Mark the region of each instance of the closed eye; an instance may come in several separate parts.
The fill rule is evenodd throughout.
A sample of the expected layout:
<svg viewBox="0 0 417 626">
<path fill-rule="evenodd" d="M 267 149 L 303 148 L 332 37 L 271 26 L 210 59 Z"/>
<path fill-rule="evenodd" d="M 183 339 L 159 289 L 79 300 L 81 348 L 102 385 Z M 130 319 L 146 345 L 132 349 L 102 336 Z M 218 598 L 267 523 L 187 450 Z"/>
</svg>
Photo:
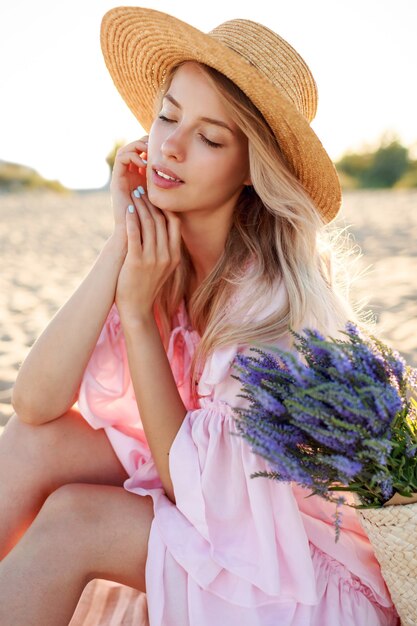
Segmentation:
<svg viewBox="0 0 417 626">
<path fill-rule="evenodd" d="M 207 144 L 213 148 L 217 148 L 222 146 L 222 144 L 216 143 L 209 140 L 203 135 L 200 134 L 201 139 Z M 175 120 L 169 119 L 163 115 L 159 115 L 158 118 L 165 122 L 171 123 L 175 123 Z"/>
</svg>

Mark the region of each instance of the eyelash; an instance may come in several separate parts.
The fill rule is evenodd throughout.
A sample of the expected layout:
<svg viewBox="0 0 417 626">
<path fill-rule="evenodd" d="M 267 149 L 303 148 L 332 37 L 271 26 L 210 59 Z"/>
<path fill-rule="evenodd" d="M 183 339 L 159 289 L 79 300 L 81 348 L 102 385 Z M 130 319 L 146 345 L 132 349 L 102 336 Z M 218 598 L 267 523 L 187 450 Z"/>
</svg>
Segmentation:
<svg viewBox="0 0 417 626">
<path fill-rule="evenodd" d="M 216 143 L 209 140 L 207 138 L 200 134 L 201 139 L 210 146 L 214 148 L 222 147 L 220 146 L 223 144 Z M 170 123 L 172 123 L 176 120 L 173 120 L 169 119 L 162 115 L 157 116 L 163 121 Z"/>
</svg>

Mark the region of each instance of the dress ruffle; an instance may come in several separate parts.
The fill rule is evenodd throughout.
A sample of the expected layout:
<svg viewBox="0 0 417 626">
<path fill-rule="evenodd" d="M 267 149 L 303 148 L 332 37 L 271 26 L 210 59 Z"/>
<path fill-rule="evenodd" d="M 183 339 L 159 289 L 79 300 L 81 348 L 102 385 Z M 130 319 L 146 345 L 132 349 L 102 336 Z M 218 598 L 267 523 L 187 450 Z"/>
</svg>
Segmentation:
<svg viewBox="0 0 417 626">
<path fill-rule="evenodd" d="M 81 413 L 93 428 L 104 428 L 119 458 L 130 475 L 123 488 L 139 495 L 151 495 L 154 503 L 154 517 L 149 540 L 146 573 L 148 607 L 151 626 L 211 626 L 215 624 L 250 626 L 397 626 L 399 621 L 370 545 L 353 508 L 344 515 L 339 543 L 335 544 L 333 521 L 334 505 L 316 497 L 305 499 L 306 492 L 295 485 L 261 477 L 251 478 L 251 474 L 269 469 L 265 461 L 253 452 L 236 430 L 233 407 L 242 406 L 243 399 L 236 397 L 241 387 L 230 375 L 233 360 L 242 347 L 232 346 L 216 351 L 207 359 L 198 384 L 199 407 L 193 406 L 190 399 L 189 368 L 199 336 L 189 325 L 183 301 L 177 313 L 167 352 L 177 386 L 188 412 L 170 448 L 170 472 L 176 500 L 175 504 L 166 496 L 148 447 L 130 381 L 125 345 L 116 308 L 112 307 L 81 383 L 78 405 Z"/>
</svg>

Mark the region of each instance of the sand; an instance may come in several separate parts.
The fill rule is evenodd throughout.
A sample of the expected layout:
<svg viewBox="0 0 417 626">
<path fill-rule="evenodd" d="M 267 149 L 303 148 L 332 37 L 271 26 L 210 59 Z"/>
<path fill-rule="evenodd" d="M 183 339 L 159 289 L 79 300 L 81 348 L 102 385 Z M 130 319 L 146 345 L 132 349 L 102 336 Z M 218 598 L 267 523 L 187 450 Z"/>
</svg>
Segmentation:
<svg viewBox="0 0 417 626">
<path fill-rule="evenodd" d="M 0 261 L 1 265 L 0 288 L 0 427 L 5 424 L 13 412 L 10 402 L 11 390 L 19 368 L 34 341 L 55 313 L 67 300 L 89 270 L 112 228 L 112 215 L 108 192 L 99 191 L 62 196 L 51 192 L 37 192 L 0 195 Z M 417 366 L 417 190 L 393 191 L 357 191 L 345 192 L 341 213 L 335 225 L 349 226 L 350 239 L 361 249 L 362 256 L 354 266 L 357 273 L 369 268 L 352 287 L 352 297 L 368 299 L 367 310 L 372 310 L 377 323 L 376 330 L 391 346 L 399 350 L 411 365 Z"/>
</svg>

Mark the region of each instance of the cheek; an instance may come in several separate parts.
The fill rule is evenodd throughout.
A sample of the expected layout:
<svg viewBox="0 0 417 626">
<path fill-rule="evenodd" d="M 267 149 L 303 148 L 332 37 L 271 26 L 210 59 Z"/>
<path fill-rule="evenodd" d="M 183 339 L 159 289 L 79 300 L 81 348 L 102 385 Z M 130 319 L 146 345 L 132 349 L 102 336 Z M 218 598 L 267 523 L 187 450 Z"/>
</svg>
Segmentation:
<svg viewBox="0 0 417 626">
<path fill-rule="evenodd" d="M 241 182 L 244 175 L 242 171 L 242 163 L 232 155 L 226 153 L 220 157 L 215 156 L 209 170 L 210 172 L 210 176 L 211 184 L 216 184 L 225 188 L 232 188 Z"/>
</svg>

